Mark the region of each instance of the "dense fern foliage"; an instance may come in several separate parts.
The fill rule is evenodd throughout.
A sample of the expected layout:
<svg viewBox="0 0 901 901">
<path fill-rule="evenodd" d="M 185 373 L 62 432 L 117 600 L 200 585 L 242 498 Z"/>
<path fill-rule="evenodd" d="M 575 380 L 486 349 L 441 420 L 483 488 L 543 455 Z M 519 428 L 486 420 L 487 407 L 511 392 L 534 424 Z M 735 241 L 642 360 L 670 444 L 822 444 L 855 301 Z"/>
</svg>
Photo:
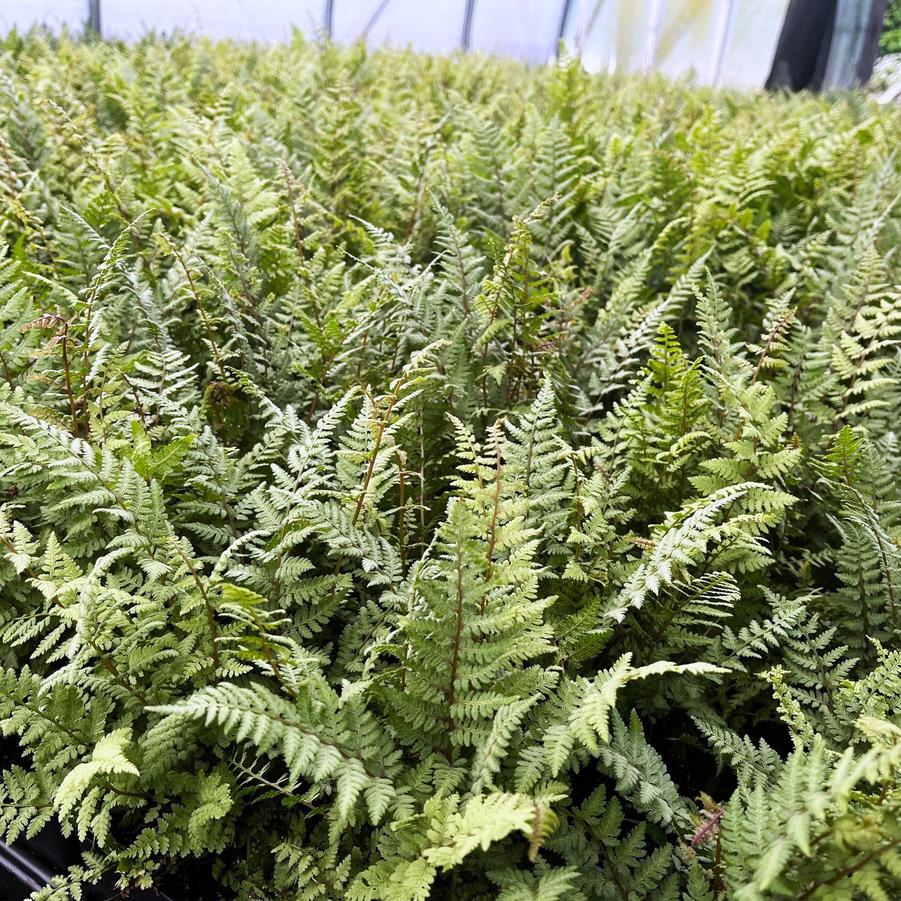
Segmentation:
<svg viewBox="0 0 901 901">
<path fill-rule="evenodd" d="M 334 899 L 888 899 L 901 893 L 901 304 L 898 262 L 901 116 L 855 99 L 724 95 L 665 84 L 588 77 L 574 64 L 538 71 L 480 58 L 446 59 L 303 44 L 273 48 L 148 40 L 130 48 L 9 35 L 0 62 L 0 445 L 2 832 L 12 842 L 58 826 L 82 842 L 85 860 L 40 893 L 42 899 L 82 898 L 85 885 L 111 872 L 123 888 L 176 881 L 190 858 L 224 899 Z"/>
</svg>

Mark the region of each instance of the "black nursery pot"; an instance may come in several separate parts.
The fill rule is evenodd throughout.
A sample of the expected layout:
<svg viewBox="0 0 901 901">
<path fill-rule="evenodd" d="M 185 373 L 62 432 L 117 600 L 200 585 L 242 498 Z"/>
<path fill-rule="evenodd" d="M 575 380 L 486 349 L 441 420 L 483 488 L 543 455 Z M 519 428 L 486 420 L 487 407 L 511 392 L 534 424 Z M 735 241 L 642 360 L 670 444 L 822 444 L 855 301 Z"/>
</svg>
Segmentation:
<svg viewBox="0 0 901 901">
<path fill-rule="evenodd" d="M 24 901 L 34 892 L 42 888 L 55 876 L 64 876 L 71 866 L 81 863 L 85 847 L 74 837 L 64 837 L 56 820 L 46 824 L 34 839 L 20 838 L 10 846 L 0 840 L 0 901 Z M 128 901 L 224 901 L 224 897 L 212 877 L 208 860 L 195 860 L 190 866 L 174 868 L 170 873 L 160 873 L 160 887 L 148 890 L 131 889 L 124 896 L 112 877 L 103 878 L 97 884 L 85 886 L 84 901 L 106 901 L 127 896 Z M 0 743 L 0 772 L 12 764 L 23 762 L 7 741 Z"/>
<path fill-rule="evenodd" d="M 66 838 L 50 824 L 35 839 L 21 840 L 10 846 L 0 842 L 0 898 L 4 901 L 24 901 L 35 891 L 45 886 L 53 876 L 64 874 L 71 865 L 79 862 L 82 850 L 78 842 Z M 129 901 L 187 901 L 188 895 L 173 895 L 151 890 L 129 891 Z M 111 880 L 103 880 L 96 885 L 89 887 L 85 897 L 94 901 L 118 897 L 120 893 Z"/>
</svg>

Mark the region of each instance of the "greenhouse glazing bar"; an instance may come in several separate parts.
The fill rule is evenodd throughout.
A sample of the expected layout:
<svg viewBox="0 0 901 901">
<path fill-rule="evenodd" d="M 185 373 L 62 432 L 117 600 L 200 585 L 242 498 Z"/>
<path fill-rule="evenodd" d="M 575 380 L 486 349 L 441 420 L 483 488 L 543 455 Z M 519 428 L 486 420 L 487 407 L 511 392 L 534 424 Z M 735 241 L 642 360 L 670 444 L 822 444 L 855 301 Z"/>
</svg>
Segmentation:
<svg viewBox="0 0 901 901">
<path fill-rule="evenodd" d="M 88 28 L 99 36 L 102 32 L 101 13 L 100 0 L 88 0 Z"/>
<path fill-rule="evenodd" d="M 361 39 L 367 39 L 371 30 L 376 24 L 390 3 L 390 0 L 381 0 L 381 1 L 376 8 L 367 22 L 361 35 Z"/>
<path fill-rule="evenodd" d="M 461 46 L 464 51 L 470 50 L 473 17 L 475 4 L 475 0 L 466 0 L 466 4 L 464 14 L 461 42 Z"/>
<path fill-rule="evenodd" d="M 561 49 L 561 45 L 565 35 L 572 4 L 572 0 L 564 0 L 561 12 L 555 45 L 555 55 L 559 58 Z"/>
</svg>

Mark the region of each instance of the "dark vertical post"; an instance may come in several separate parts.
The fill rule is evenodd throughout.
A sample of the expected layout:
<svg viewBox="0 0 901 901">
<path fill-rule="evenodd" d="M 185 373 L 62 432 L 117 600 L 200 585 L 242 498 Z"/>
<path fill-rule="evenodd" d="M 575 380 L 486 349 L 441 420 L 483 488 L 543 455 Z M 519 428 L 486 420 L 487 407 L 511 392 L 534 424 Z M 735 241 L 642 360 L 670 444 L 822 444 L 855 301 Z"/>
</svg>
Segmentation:
<svg viewBox="0 0 901 901">
<path fill-rule="evenodd" d="M 880 39 L 886 14 L 887 0 L 872 0 L 869 10 L 869 16 L 865 28 L 865 33 L 856 67 L 856 80 L 861 84 L 866 84 L 872 74 L 879 46 Z"/>
<path fill-rule="evenodd" d="M 470 50 L 471 40 L 472 23 L 474 12 L 475 0 L 466 0 L 461 41 L 462 50 L 466 51 Z"/>
<path fill-rule="evenodd" d="M 101 26 L 101 13 L 100 0 L 88 0 L 88 28 L 99 37 L 102 33 Z"/>
<path fill-rule="evenodd" d="M 838 0 L 835 26 L 824 71 L 823 84 L 824 88 L 849 88 L 867 79 L 870 75 L 878 43 L 878 38 L 885 11 L 885 0 Z"/>
<path fill-rule="evenodd" d="M 769 89 L 787 88 L 791 90 L 818 89 L 821 85 L 834 29 L 838 0 L 790 0 L 783 23 L 782 31 L 775 51 L 770 75 L 765 85 Z"/>
<path fill-rule="evenodd" d="M 329 41 L 333 40 L 334 1 L 335 0 L 325 0 L 324 25 L 326 35 Z"/>
<path fill-rule="evenodd" d="M 572 0 L 563 0 L 562 9 L 556 37 L 555 54 L 558 59 L 560 55 L 562 42 L 565 35 L 572 4 Z"/>
</svg>

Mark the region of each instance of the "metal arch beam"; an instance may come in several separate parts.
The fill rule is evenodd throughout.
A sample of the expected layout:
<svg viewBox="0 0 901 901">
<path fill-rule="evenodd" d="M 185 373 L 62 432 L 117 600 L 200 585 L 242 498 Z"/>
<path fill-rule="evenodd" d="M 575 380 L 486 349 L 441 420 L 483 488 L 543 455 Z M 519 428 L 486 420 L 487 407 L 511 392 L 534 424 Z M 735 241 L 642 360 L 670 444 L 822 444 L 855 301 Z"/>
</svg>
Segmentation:
<svg viewBox="0 0 901 901">
<path fill-rule="evenodd" d="M 466 0 L 462 30 L 461 41 L 461 46 L 464 51 L 469 51 L 471 44 L 472 26 L 475 8 L 475 0 Z"/>
<path fill-rule="evenodd" d="M 605 4 L 604 0 L 597 0 L 584 26 L 584 30 L 580 29 L 577 33 L 576 40 L 575 52 L 578 57 L 582 56 L 585 42 L 593 30 L 601 11 Z"/>
<path fill-rule="evenodd" d="M 563 0 L 562 8 L 556 37 L 555 48 L 555 56 L 559 58 L 563 39 L 566 31 L 572 6 L 572 0 Z"/>
<path fill-rule="evenodd" d="M 373 13 L 367 22 L 360 36 L 360 38 L 364 40 L 368 38 L 369 33 L 375 25 L 389 4 L 391 0 L 381 0 Z"/>
<path fill-rule="evenodd" d="M 101 24 L 101 9 L 100 0 L 88 0 L 88 15 L 87 24 L 89 29 L 99 37 L 102 33 Z"/>
</svg>

